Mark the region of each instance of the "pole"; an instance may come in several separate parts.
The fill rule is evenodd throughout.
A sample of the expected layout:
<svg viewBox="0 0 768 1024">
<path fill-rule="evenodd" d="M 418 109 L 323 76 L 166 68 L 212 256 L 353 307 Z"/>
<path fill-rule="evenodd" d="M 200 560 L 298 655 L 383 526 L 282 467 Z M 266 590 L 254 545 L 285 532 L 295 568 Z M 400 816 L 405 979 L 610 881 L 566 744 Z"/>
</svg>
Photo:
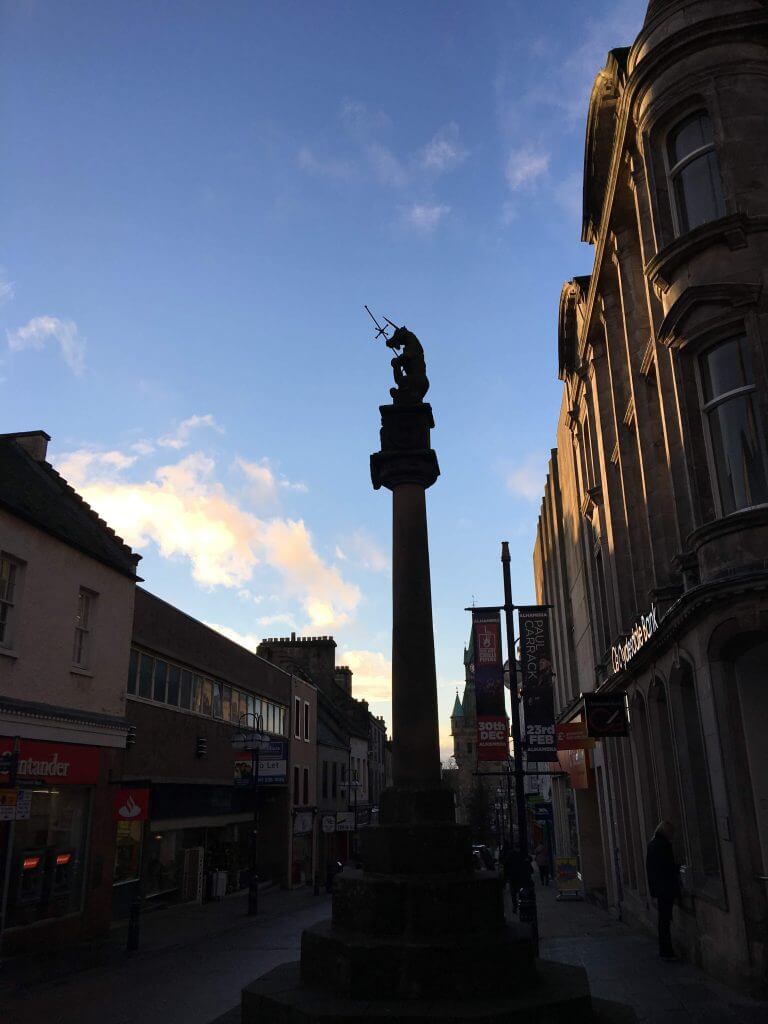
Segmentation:
<svg viewBox="0 0 768 1024">
<path fill-rule="evenodd" d="M 258 891 L 257 858 L 258 806 L 258 797 L 259 747 L 256 741 L 252 751 L 252 762 L 254 797 L 253 802 L 253 824 L 250 847 L 250 876 L 248 896 L 248 915 L 252 916 L 258 914 Z"/>
<path fill-rule="evenodd" d="M 509 665 L 511 710 L 512 714 L 512 733 L 514 752 L 515 795 L 518 827 L 518 849 L 523 857 L 527 856 L 528 849 L 527 826 L 524 786 L 525 771 L 523 765 L 520 713 L 518 694 L 518 679 L 513 616 L 514 606 L 512 600 L 509 543 L 503 540 L 501 559 L 503 568 L 504 604 Z"/>
</svg>

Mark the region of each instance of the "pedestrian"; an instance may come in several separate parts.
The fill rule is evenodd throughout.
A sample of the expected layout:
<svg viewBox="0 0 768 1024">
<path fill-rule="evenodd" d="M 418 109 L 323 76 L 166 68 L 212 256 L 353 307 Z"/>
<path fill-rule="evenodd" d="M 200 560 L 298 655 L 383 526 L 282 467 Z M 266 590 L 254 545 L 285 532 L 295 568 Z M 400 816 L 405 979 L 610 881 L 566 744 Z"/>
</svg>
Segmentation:
<svg viewBox="0 0 768 1024">
<path fill-rule="evenodd" d="M 540 881 L 542 885 L 548 885 L 550 874 L 550 863 L 548 851 L 544 844 L 539 844 L 534 851 L 535 860 L 539 870 Z"/>
<path fill-rule="evenodd" d="M 514 849 L 511 843 L 506 843 L 502 851 L 501 864 L 505 882 L 509 888 L 513 912 L 517 914 L 518 906 L 519 892 L 521 888 L 528 888 L 531 884 L 532 874 L 530 859 L 518 850 Z"/>
<path fill-rule="evenodd" d="M 646 868 L 650 895 L 657 900 L 659 955 L 664 961 L 677 960 L 671 940 L 671 927 L 674 901 L 680 896 L 680 880 L 679 867 L 675 861 L 672 844 L 675 828 L 671 822 L 662 820 L 658 825 L 647 847 Z"/>
</svg>

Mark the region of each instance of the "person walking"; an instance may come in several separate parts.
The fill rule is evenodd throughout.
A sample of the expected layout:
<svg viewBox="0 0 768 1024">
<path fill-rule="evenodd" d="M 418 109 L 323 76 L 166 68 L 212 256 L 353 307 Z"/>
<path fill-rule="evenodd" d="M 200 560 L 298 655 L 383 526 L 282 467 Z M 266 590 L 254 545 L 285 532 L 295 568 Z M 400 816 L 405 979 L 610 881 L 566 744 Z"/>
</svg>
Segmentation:
<svg viewBox="0 0 768 1024">
<path fill-rule="evenodd" d="M 529 859 L 515 849 L 509 841 L 502 850 L 501 863 L 505 881 L 509 888 L 513 912 L 517 914 L 519 894 L 520 889 L 530 887 L 532 882 L 532 873 Z"/>
<path fill-rule="evenodd" d="M 659 955 L 664 961 L 677 960 L 671 940 L 671 927 L 674 901 L 680 896 L 680 880 L 679 867 L 675 861 L 672 844 L 675 828 L 671 822 L 662 820 L 658 825 L 647 847 L 646 870 L 650 895 L 657 900 Z"/>
<path fill-rule="evenodd" d="M 539 870 L 540 881 L 542 885 L 548 885 L 550 874 L 550 863 L 548 850 L 544 844 L 539 844 L 534 851 L 535 860 Z"/>
</svg>

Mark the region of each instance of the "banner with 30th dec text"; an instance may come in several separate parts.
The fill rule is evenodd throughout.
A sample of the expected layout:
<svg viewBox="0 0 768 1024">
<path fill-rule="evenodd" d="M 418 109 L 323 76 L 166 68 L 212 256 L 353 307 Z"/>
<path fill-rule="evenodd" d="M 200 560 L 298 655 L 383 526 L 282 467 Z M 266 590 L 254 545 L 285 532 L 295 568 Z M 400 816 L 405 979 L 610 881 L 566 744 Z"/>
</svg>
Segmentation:
<svg viewBox="0 0 768 1024">
<path fill-rule="evenodd" d="M 500 615 L 498 609 L 473 609 L 474 665 L 477 723 L 477 745 L 478 761 L 489 762 L 507 761 L 508 756 L 508 727 L 504 704 L 504 689 Z"/>
</svg>

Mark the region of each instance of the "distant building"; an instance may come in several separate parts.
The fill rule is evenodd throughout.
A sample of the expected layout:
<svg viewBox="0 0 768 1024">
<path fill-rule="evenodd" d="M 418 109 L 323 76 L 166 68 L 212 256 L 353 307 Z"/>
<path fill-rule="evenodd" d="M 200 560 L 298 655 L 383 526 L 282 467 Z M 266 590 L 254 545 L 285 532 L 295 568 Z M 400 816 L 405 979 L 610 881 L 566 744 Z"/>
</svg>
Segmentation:
<svg viewBox="0 0 768 1024">
<path fill-rule="evenodd" d="M 51 948 L 105 932 L 109 926 L 115 839 L 110 775 L 130 730 L 126 715 L 125 679 L 131 636 L 138 555 L 131 551 L 46 461 L 48 435 L 42 431 L 0 435 L 0 791 L 5 805 L 0 823 L 0 948 L 5 952 Z"/>
<path fill-rule="evenodd" d="M 556 780 L 553 789 L 557 852 L 578 854 L 587 893 L 628 919 L 653 928 L 655 914 L 645 878 L 644 848 L 660 817 L 676 824 L 676 856 L 686 867 L 682 906 L 672 936 L 691 958 L 712 972 L 753 987 L 768 982 L 768 745 L 764 740 L 768 713 L 768 277 L 768 49 L 768 9 L 759 0 L 651 0 L 642 30 L 630 49 L 613 49 L 595 81 L 587 115 L 582 238 L 595 246 L 593 273 L 565 283 L 560 301 L 558 349 L 563 398 L 541 512 L 534 559 L 538 601 L 553 605 L 557 705 L 561 723 L 582 721 L 588 712 L 581 694 L 626 695 L 630 735 L 603 739 L 569 763 L 570 781 Z"/>
</svg>

